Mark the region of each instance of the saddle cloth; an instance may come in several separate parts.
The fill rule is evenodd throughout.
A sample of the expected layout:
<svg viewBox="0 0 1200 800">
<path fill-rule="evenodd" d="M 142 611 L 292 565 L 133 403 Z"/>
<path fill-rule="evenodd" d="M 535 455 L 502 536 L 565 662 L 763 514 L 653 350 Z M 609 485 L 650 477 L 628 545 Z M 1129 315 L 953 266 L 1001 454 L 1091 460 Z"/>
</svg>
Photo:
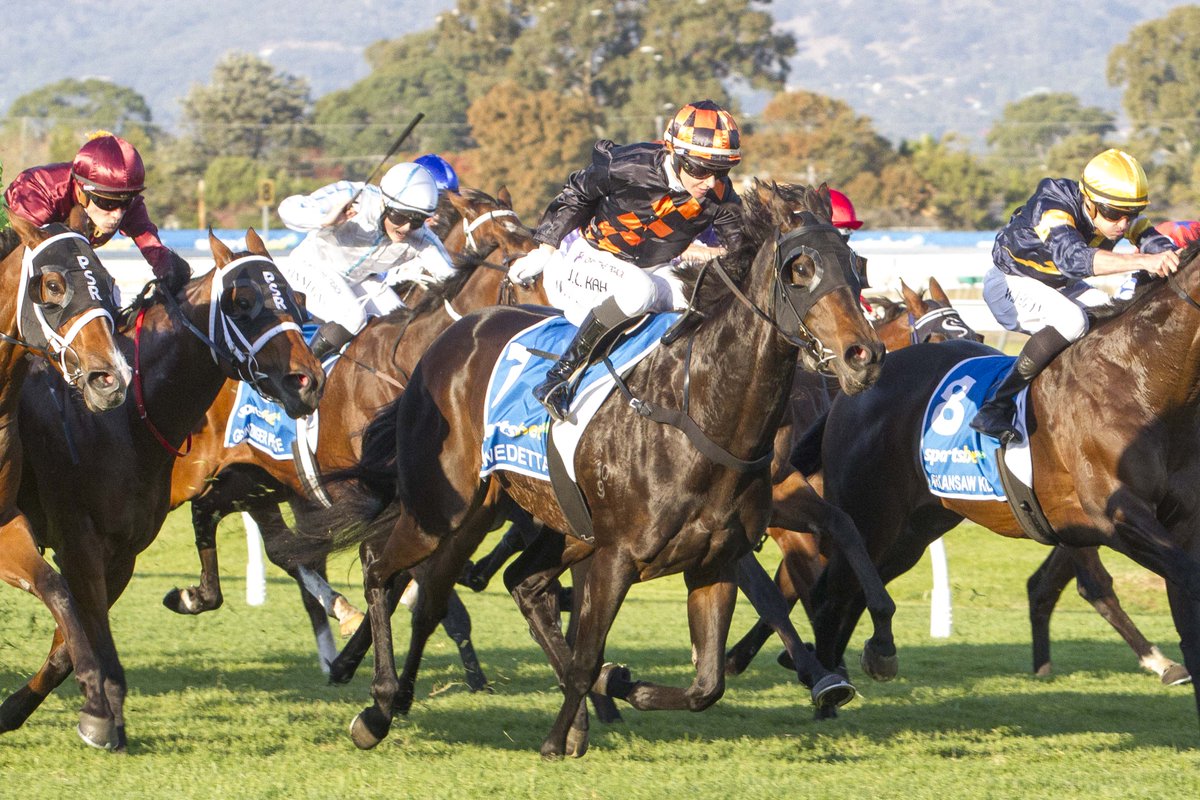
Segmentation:
<svg viewBox="0 0 1200 800">
<path fill-rule="evenodd" d="M 543 480 L 550 481 L 546 445 L 551 420 L 548 412 L 533 396 L 532 391 L 574 337 L 578 329 L 559 315 L 541 321 L 521 331 L 505 346 L 496 362 L 485 393 L 484 433 L 480 476 L 485 477 L 497 470 L 507 470 Z M 567 422 L 555 423 L 554 442 L 571 479 L 575 481 L 574 454 L 583 431 L 616 384 L 605 365 L 601 362 L 589 365 L 578 384 Z M 655 349 L 663 335 L 680 316 L 677 312 L 647 315 L 626 333 L 607 355 L 619 375 L 624 375 Z"/>
<path fill-rule="evenodd" d="M 1015 361 L 1013 357 L 999 355 L 971 358 L 958 363 L 944 376 L 929 399 L 923 419 L 920 447 L 920 460 L 932 494 L 947 498 L 981 500 L 1006 500 L 996 460 L 999 446 L 998 440 L 968 427 L 978 408 L 993 392 Z M 1026 425 L 1026 388 L 1016 398 L 1018 428 L 1024 438 L 1020 444 L 1010 444 L 1006 449 L 1005 463 L 1014 476 L 1024 484 L 1031 485 L 1032 476 Z"/>
</svg>

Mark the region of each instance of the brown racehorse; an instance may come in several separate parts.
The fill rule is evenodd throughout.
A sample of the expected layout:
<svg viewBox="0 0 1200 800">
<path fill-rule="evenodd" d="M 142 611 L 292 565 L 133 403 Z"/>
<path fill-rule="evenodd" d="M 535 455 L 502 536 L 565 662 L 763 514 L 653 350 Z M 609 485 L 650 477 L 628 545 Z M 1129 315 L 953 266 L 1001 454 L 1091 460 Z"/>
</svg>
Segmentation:
<svg viewBox="0 0 1200 800">
<path fill-rule="evenodd" d="M 64 393 L 61 379 L 45 370 L 30 377 L 22 394 L 19 420 L 26 464 L 18 502 L 29 517 L 40 544 L 53 548 L 100 663 L 101 683 L 117 731 L 112 747 L 124 749 L 126 740 L 123 706 L 127 684 L 110 629 L 108 612 L 130 581 L 137 555 L 153 542 L 167 514 L 172 463 L 227 378 L 238 375 L 281 403 L 290 416 L 307 415 L 317 406 L 325 376 L 304 342 L 299 325 L 301 310 L 257 235 L 251 230 L 246 237 L 250 253 L 236 255 L 209 233 L 216 267 L 171 296 L 154 283 L 134 307 L 136 314 L 121 343 L 133 365 L 134 400 L 113 414 L 91 415 Z M 6 719 L 26 720 L 49 692 L 69 675 L 74 665 L 57 631 L 46 662 L 26 689 L 9 698 L 0 709 Z"/>
<path fill-rule="evenodd" d="M 39 229 L 21 218 L 11 217 L 11 228 L 0 232 L 0 436 L 0 579 L 30 593 L 44 602 L 54 618 L 66 655 L 70 660 L 85 698 L 77 731 L 87 744 L 102 748 L 111 747 L 116 740 L 113 716 L 102 687 L 102 669 L 81 620 L 79 607 L 62 577 L 41 556 L 27 517 L 17 507 L 17 493 L 22 474 L 22 439 L 16 421 L 20 397 L 30 366 L 29 353 L 44 354 L 56 364 L 89 411 L 110 411 L 123 403 L 130 371 L 112 336 L 113 283 L 85 237 L 59 224 Z M 33 680 L 0 705 L 0 733 L 16 729 L 27 718 L 18 711 L 28 696 L 44 697 L 53 687 Z M 34 311 L 34 305 L 54 335 L 44 335 L 40 324 L 19 325 L 18 316 Z M 27 255 L 31 257 L 28 272 L 23 263 Z"/>
<path fill-rule="evenodd" d="M 1182 252 L 1180 271 L 1171 278 L 1151 283 L 1114 317 L 1097 323 L 1032 382 L 1028 403 L 1032 416 L 1029 444 L 1034 485 L 1057 542 L 1072 547 L 1110 546 L 1164 578 L 1186 668 L 1193 674 L 1200 666 L 1200 501 L 1194 489 L 1200 479 L 1200 390 L 1200 272 L 1194 244 Z M 803 439 L 794 459 L 805 473 L 824 467 L 825 498 L 847 511 L 865 538 L 886 581 L 915 565 L 928 544 L 965 518 L 1005 536 L 1026 535 L 1006 503 L 940 498 L 930 493 L 917 457 L 919 430 L 928 399 L 942 375 L 962 359 L 996 352 L 971 342 L 951 342 L 934 346 L 920 345 L 892 354 L 872 392 L 837 398 L 827 416 Z M 862 610 L 855 584 L 835 552 L 813 594 L 817 654 L 826 663 L 838 663 Z M 961 414 L 949 398 L 940 420 L 953 421 Z M 1199 710 L 1200 686 L 1194 686 Z"/>
<path fill-rule="evenodd" d="M 837 388 L 813 373 L 797 372 L 793 385 L 788 417 L 776 435 L 775 460 L 773 464 L 772 515 L 768 533 L 783 553 L 775 579 L 790 611 L 799 600 L 810 615 L 810 589 L 825 566 L 826 556 L 821 552 L 842 539 L 859 536 L 843 513 L 820 498 L 820 474 L 804 477 L 787 462 L 795 439 L 806 431 L 809 425 L 828 410 Z M 901 282 L 902 304 L 886 298 L 870 298 L 872 323 L 890 353 L 920 342 L 939 342 L 962 338 L 982 341 L 982 337 L 970 328 L 963 320 L 936 279 L 930 278 L 928 299 Z M 726 673 L 737 675 L 747 667 L 774 630 L 766 619 L 760 619 L 727 653 Z M 761 579 L 757 571 L 742 570 L 740 583 Z M 791 670 L 791 659 L 785 651 L 779 655 L 779 662 Z M 887 678 L 880 669 L 868 667 L 880 679 Z"/>
<path fill-rule="evenodd" d="M 448 250 L 465 253 L 460 274 L 415 302 L 414 307 L 373 319 L 346 349 L 330 375 L 321 405 L 317 461 L 323 472 L 345 468 L 359 459 L 361 431 L 378 412 L 400 394 L 422 353 L 440 332 L 465 313 L 502 302 L 543 305 L 547 302 L 539 280 L 529 288 L 508 282 L 505 266 L 534 247 L 532 232 L 515 217 L 507 191 L 501 188 L 498 199 L 469 188 L 461 194 L 444 192 L 439 213 L 439 229 L 447 231 Z M 325 672 L 336 654 L 327 620 L 327 611 L 343 620 L 345 633 L 354 628 L 362 615 L 339 594 L 321 586 L 327 603 L 320 602 L 304 587 L 324 578 L 325 559 L 317 556 L 304 573 L 299 565 L 286 561 L 276 549 L 291 533 L 278 510 L 279 502 L 291 501 L 299 514 L 311 499 L 292 461 L 275 459 L 247 443 L 225 447 L 224 434 L 238 388 L 233 382 L 226 385 L 207 414 L 203 428 L 195 435 L 192 453 L 176 461 L 172 482 L 172 508 L 191 500 L 197 547 L 202 569 L 199 585 L 169 591 L 162 602 L 177 613 L 196 614 L 215 609 L 223 603 L 216 546 L 216 531 L 219 520 L 236 509 L 249 512 L 260 527 L 268 557 L 296 580 L 318 644 L 321 665 Z M 446 623 L 465 661 L 468 682 L 474 690 L 487 685 L 470 642 L 468 615 L 462 608 Z"/>
<path fill-rule="evenodd" d="M 576 459 L 579 485 L 590 508 L 594 532 L 592 543 L 564 536 L 543 575 L 527 574 L 531 581 L 555 578 L 574 562 L 590 557 L 574 647 L 568 646 L 557 623 L 557 597 L 540 604 L 535 592 L 515 592 L 564 689 L 564 704 L 541 750 L 544 756 L 581 755 L 587 750 L 587 693 L 600 675 L 605 638 L 626 593 L 634 582 L 676 572 L 685 574 L 697 676 L 688 690 L 637 682 L 603 683 L 640 709 L 704 709 L 723 694 L 723 650 L 736 594 L 735 563 L 764 534 L 769 506 L 769 454 L 800 352 L 808 369 L 821 364 L 835 371 L 845 390 L 855 393 L 872 384 L 884 352 L 859 308 L 856 258 L 830 223 L 829 191 L 760 184 L 744 198 L 745 246 L 708 264 L 695 302 L 704 320 L 681 329 L 678 339 L 652 352 L 627 378 L 628 389 L 650 409 L 689 406 L 707 457 L 677 430 L 634 414 L 623 397 L 608 398 L 583 436 Z M 445 599 L 469 554 L 512 501 L 557 531 L 571 530 L 548 482 L 504 471 L 480 482 L 483 396 L 499 352 L 513 335 L 544 318 L 531 310 L 499 308 L 469 316 L 447 330 L 428 350 L 392 414 L 380 417 L 356 474 L 363 496 L 349 497 L 342 511 L 355 518 L 352 499 L 379 513 L 370 525 L 355 525 L 342 543 L 360 542 L 375 656 L 374 705 L 357 715 L 351 736 L 358 747 L 373 747 L 387 734 L 395 711 L 407 712 L 424 642 L 445 611 Z M 390 625 L 389 584 L 394 576 L 427 558 L 431 564 L 413 620 L 413 635 L 403 677 L 396 677 Z M 838 705 L 853 697 L 853 686 L 809 659 L 798 672 L 818 705 Z"/>
</svg>

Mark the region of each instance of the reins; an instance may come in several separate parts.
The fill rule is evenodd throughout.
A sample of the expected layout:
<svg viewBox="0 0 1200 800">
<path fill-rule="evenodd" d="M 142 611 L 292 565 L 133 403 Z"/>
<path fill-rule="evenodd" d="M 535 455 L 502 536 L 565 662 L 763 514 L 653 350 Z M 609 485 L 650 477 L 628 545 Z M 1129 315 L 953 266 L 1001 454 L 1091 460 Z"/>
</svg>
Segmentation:
<svg viewBox="0 0 1200 800">
<path fill-rule="evenodd" d="M 179 450 L 171 444 L 149 418 L 148 410 L 145 404 L 143 385 L 141 377 L 140 358 L 140 341 L 144 318 L 148 305 L 142 304 L 137 313 L 134 328 L 134 349 L 133 384 L 136 406 L 139 417 L 159 444 L 175 457 L 181 457 L 187 455 L 192 450 L 192 434 L 189 430 L 185 443 L 185 449 Z M 164 295 L 170 294 L 164 291 Z"/>
</svg>

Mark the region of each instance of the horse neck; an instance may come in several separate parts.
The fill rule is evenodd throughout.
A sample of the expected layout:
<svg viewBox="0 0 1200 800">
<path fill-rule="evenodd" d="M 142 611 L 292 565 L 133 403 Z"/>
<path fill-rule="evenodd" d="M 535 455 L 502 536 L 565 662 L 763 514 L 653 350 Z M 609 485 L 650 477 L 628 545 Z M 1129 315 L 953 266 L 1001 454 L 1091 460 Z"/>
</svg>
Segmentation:
<svg viewBox="0 0 1200 800">
<path fill-rule="evenodd" d="M 451 305 L 459 315 L 464 315 L 499 303 L 501 285 L 505 273 L 482 265 L 475 266 L 473 272 L 456 296 L 450 299 Z"/>
<path fill-rule="evenodd" d="M 0 342 L 0 428 L 15 413 L 18 406 L 21 386 L 29 368 L 28 349 L 5 339 Z M 25 251 L 24 246 L 19 246 L 0 263 L 0 333 L 14 339 L 18 338 L 18 282 L 23 279 L 21 259 Z"/>
<path fill-rule="evenodd" d="M 1057 364 L 1069 374 L 1080 374 L 1075 370 L 1089 370 L 1097 363 L 1121 365 L 1121 381 L 1126 382 L 1119 393 L 1137 398 L 1154 412 L 1184 406 L 1195 406 L 1200 398 L 1200 310 L 1179 295 L 1164 282 L 1141 301 L 1099 327 L 1066 351 Z M 1177 273 L 1178 287 L 1195 301 L 1200 302 L 1200 263 Z"/>
<path fill-rule="evenodd" d="M 146 309 L 137 347 L 143 396 L 149 419 L 168 441 L 179 443 L 200 423 L 224 384 L 226 377 L 214 360 L 210 348 L 160 303 Z M 211 271 L 205 278 L 188 286 L 186 299 L 179 303 L 179 311 L 199 330 L 207 334 L 210 290 L 212 275 Z M 136 402 L 126 402 L 130 414 L 137 414 Z M 129 338 L 139 337 L 136 328 L 128 332 Z M 153 447 L 165 452 L 156 442 Z M 145 427 L 139 419 L 136 426 Z"/>
<path fill-rule="evenodd" d="M 730 295 L 717 314 L 712 315 L 697 332 L 691 365 L 690 396 L 691 414 L 712 439 L 740 458 L 753 458 L 762 454 L 769 445 L 782 419 L 797 362 L 797 349 L 739 299 Z M 742 291 L 763 312 L 770 313 L 774 272 L 761 251 Z"/>
</svg>

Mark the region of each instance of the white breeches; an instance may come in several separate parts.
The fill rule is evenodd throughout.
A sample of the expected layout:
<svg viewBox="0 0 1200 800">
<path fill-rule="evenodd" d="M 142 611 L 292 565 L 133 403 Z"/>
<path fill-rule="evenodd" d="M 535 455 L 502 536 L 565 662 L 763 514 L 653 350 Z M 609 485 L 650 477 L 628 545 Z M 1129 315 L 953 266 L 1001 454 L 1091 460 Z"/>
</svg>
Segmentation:
<svg viewBox="0 0 1200 800">
<path fill-rule="evenodd" d="M 1020 275 L 1009 275 L 992 266 L 985 275 L 983 296 L 994 317 L 1006 329 L 1031 335 L 1046 327 L 1054 327 L 1067 341 L 1075 341 L 1087 331 L 1088 324 L 1084 308 L 1102 306 L 1111 302 L 1111 296 L 1081 279 L 1061 289 L 1055 289 L 1034 278 Z"/>
<path fill-rule="evenodd" d="M 335 271 L 322 268 L 309 264 L 295 264 L 284 260 L 279 265 L 292 287 L 306 295 L 306 306 L 311 314 L 322 321 L 336 321 L 352 333 L 357 333 L 370 318 L 383 315 L 402 307 L 400 299 L 388 285 L 376 278 L 368 278 L 357 283 L 351 283 Z"/>
<path fill-rule="evenodd" d="M 549 303 L 563 310 L 568 321 L 579 326 L 588 312 L 609 297 L 613 298 L 623 313 L 633 318 L 647 312 L 679 310 L 687 307 L 683 283 L 671 273 L 671 265 L 643 269 L 612 254 L 597 249 L 580 236 L 567 238 L 560 247 L 561 258 L 552 259 L 545 269 L 543 280 Z"/>
</svg>

